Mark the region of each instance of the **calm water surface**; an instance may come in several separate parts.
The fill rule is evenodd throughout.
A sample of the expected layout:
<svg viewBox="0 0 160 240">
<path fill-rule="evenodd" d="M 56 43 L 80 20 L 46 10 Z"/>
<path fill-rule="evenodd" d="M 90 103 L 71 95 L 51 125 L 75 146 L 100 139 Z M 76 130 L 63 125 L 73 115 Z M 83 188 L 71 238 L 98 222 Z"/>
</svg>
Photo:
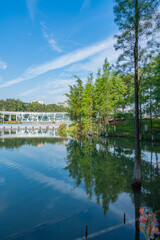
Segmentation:
<svg viewBox="0 0 160 240">
<path fill-rule="evenodd" d="M 57 134 L 50 134 L 42 139 L 42 135 L 38 138 L 32 138 L 31 133 L 29 138 L 20 138 L 0 137 L 0 239 L 35 240 L 61 240 L 84 239 L 86 225 L 88 225 L 88 239 L 131 239 L 144 239 L 142 235 L 139 231 L 138 225 L 135 221 L 135 217 L 139 217 L 138 209 L 142 206 L 157 213 L 157 219 L 160 223 L 160 145 L 143 143 L 142 146 L 142 175 L 143 179 L 142 188 L 139 192 L 133 191 L 130 183 L 132 178 L 134 159 L 134 141 L 119 139 L 114 140 L 96 139 L 89 138 L 84 140 L 64 139 L 57 137 Z M 123 218 L 125 213 L 126 219 Z"/>
</svg>

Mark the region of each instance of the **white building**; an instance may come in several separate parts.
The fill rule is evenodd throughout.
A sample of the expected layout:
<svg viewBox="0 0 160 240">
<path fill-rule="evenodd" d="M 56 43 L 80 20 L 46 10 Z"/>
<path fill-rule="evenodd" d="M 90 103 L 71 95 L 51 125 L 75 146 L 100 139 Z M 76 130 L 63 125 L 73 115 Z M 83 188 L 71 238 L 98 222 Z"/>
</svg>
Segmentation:
<svg viewBox="0 0 160 240">
<path fill-rule="evenodd" d="M 38 101 L 36 102 L 42 105 L 44 105 L 44 102 L 42 101 Z"/>
</svg>

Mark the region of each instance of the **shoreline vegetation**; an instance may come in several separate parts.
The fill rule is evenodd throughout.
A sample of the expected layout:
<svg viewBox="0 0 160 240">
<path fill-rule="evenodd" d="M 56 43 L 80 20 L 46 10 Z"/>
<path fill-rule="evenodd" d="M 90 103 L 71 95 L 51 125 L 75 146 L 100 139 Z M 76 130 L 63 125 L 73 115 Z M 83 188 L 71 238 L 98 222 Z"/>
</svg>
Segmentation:
<svg viewBox="0 0 160 240">
<path fill-rule="evenodd" d="M 102 130 L 101 134 L 99 133 L 98 124 L 95 124 L 93 128 L 92 134 L 89 132 L 84 131 L 84 126 L 80 125 L 78 124 L 80 123 L 72 123 L 68 129 L 66 124 L 61 124 L 58 130 L 59 135 L 64 136 L 68 133 L 71 137 L 81 136 L 85 135 L 94 136 L 100 136 L 110 138 L 114 138 L 114 137 L 118 138 L 122 138 L 135 139 L 134 123 L 134 119 L 131 117 L 122 120 L 120 119 L 116 119 L 116 121 L 112 120 L 109 121 L 108 128 L 108 133 L 106 137 L 106 132 Z M 153 129 L 151 132 L 151 119 L 147 118 L 143 118 L 142 121 L 141 140 L 144 141 L 160 142 L 160 119 L 152 119 L 152 125 Z"/>
<path fill-rule="evenodd" d="M 106 58 L 102 70 L 98 68 L 97 77 L 94 82 L 92 73 L 89 74 L 84 87 L 82 80 L 77 77 L 77 84 L 70 87 L 70 93 L 66 95 L 68 99 L 69 111 L 68 109 L 70 119 L 76 122 L 83 123 L 85 130 L 89 135 L 93 135 L 93 128 L 95 119 L 98 119 L 99 124 L 99 135 L 102 131 L 101 123 L 104 122 L 105 133 L 106 137 L 108 135 L 109 121 L 110 117 L 114 119 L 118 109 L 122 107 L 122 113 L 124 113 L 125 107 L 131 106 L 134 107 L 135 141 L 135 158 L 134 171 L 132 181 L 132 186 L 136 188 L 141 188 L 141 165 L 140 142 L 142 138 L 142 132 L 143 106 L 147 111 L 147 105 L 149 109 L 149 114 L 151 121 L 151 138 L 153 142 L 153 136 L 152 115 L 158 116 L 159 114 L 160 93 L 159 95 L 160 86 L 159 82 L 160 76 L 160 64 L 159 39 L 158 34 L 160 29 L 158 8 L 159 6 L 159 0 L 153 1 L 148 0 L 144 1 L 115 0 L 113 11 L 115 16 L 114 20 L 118 27 L 119 31 L 115 36 L 116 38 L 115 50 L 120 50 L 121 52 L 117 60 L 116 67 L 112 67 L 111 68 Z"/>
<path fill-rule="evenodd" d="M 134 75 L 127 73 L 125 74 L 120 72 L 113 66 L 111 67 L 106 58 L 105 60 L 102 69 L 98 69 L 96 79 L 93 78 L 93 74 L 89 73 L 88 77 L 85 83 L 77 76 L 75 76 L 76 80 L 74 85 L 70 86 L 70 91 L 67 95 L 66 93 L 68 106 L 67 111 L 70 118 L 74 123 L 71 126 L 70 130 L 67 131 L 75 134 L 80 133 L 91 135 L 96 135 L 108 137 L 120 137 L 135 138 L 135 119 L 134 96 Z M 148 140 L 158 142 L 160 142 L 160 93 L 159 95 L 160 87 L 159 81 L 160 73 L 158 67 L 160 63 L 160 54 L 157 57 L 153 59 L 150 66 L 145 68 L 145 73 L 139 87 L 139 140 Z M 151 70 L 151 64 L 153 67 Z M 142 69 L 138 70 L 142 72 Z"/>
</svg>

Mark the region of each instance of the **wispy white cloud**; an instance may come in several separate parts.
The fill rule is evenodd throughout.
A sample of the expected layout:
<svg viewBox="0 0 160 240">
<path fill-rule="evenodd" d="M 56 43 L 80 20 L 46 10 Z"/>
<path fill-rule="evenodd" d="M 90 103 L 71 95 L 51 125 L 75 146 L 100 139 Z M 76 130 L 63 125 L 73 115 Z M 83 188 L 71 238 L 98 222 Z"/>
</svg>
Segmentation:
<svg viewBox="0 0 160 240">
<path fill-rule="evenodd" d="M 92 56 L 96 54 L 107 50 L 108 49 L 113 48 L 114 42 L 115 44 L 115 40 L 112 36 L 111 38 L 107 38 L 107 39 L 101 42 L 99 42 L 90 46 L 80 49 L 77 50 L 64 55 L 44 64 L 34 67 L 32 66 L 27 69 L 21 76 L 15 79 L 9 81 L 2 84 L 0 84 L 0 88 L 12 86 L 13 85 L 36 77 L 49 71 L 62 68 L 81 61 L 87 59 Z M 112 61 L 115 59 L 116 61 L 116 54 L 112 53 L 114 56 L 114 58 L 113 57 Z"/>
<path fill-rule="evenodd" d="M 54 40 L 52 35 L 54 34 L 49 35 L 48 32 L 47 34 L 48 28 L 45 23 L 41 21 L 40 23 L 42 27 L 42 30 L 44 38 L 46 38 L 48 42 L 52 49 L 58 52 L 62 52 L 62 51 L 57 45 L 56 41 Z"/>
<path fill-rule="evenodd" d="M 2 159 L 2 164 L 15 168 L 22 173 L 25 178 L 26 176 L 26 178 L 39 183 L 40 184 L 50 187 L 62 193 L 63 194 L 71 195 L 71 197 L 78 199 L 85 200 L 83 201 L 87 200 L 87 196 L 85 191 L 83 189 L 79 188 L 75 188 L 73 187 L 75 186 L 70 183 L 68 183 L 63 180 L 58 180 L 55 178 L 49 177 L 43 173 L 41 172 L 39 172 L 31 168 L 29 168 L 25 166 L 25 168 L 20 165 L 21 164 L 13 163 L 13 162 L 6 159 Z M 94 202 L 96 202 L 96 198 L 93 196 L 91 201 Z"/>
<path fill-rule="evenodd" d="M 3 185 L 6 181 L 4 177 L 0 177 L 0 185 Z"/>
<path fill-rule="evenodd" d="M 34 19 L 36 9 L 36 7 L 38 0 L 26 0 L 27 7 L 31 18 L 33 21 Z"/>
<path fill-rule="evenodd" d="M 44 95 L 45 96 L 43 100 L 48 103 L 56 102 L 54 103 L 56 103 L 65 101 L 66 99 L 65 93 L 68 93 L 69 91 L 69 85 L 71 85 L 75 83 L 75 79 L 72 78 L 68 79 L 64 79 L 58 78 L 60 79 L 49 79 L 46 83 L 45 81 L 45 85 L 42 90 L 42 87 L 40 91 L 40 92 L 42 91 Z M 38 99 L 42 99 L 39 95 L 38 98 Z"/>
<path fill-rule="evenodd" d="M 85 74 L 91 71 L 91 72 L 96 73 L 99 67 L 100 68 L 101 68 L 104 62 L 104 60 L 106 57 L 110 64 L 113 64 L 118 57 L 120 53 L 120 51 L 116 51 L 114 50 L 114 46 L 109 46 L 109 47 L 104 50 L 104 51 L 97 54 L 91 57 L 91 58 L 84 62 L 78 63 L 76 63 L 72 65 L 65 70 L 68 72 L 72 72 L 72 74 L 76 74 L 83 73 Z"/>
<path fill-rule="evenodd" d="M 53 50 L 57 51 L 58 52 L 62 52 L 62 51 L 57 45 L 56 41 L 54 39 L 50 39 L 49 37 L 48 42 Z"/>
<path fill-rule="evenodd" d="M 80 10 L 80 11 L 84 10 L 84 9 L 89 7 L 91 2 L 91 0 L 84 0 L 84 1 Z"/>
<path fill-rule="evenodd" d="M 67 92 L 68 88 L 68 86 L 64 87 L 63 87 L 55 89 L 47 90 L 47 94 L 52 95 L 59 95 L 61 92 L 62 95 Z"/>
<path fill-rule="evenodd" d="M 18 95 L 21 96 L 26 96 L 36 92 L 39 90 L 39 87 L 35 88 L 34 88 L 27 91 L 23 92 L 20 94 Z"/>
<path fill-rule="evenodd" d="M 65 96 L 65 92 L 66 94 L 69 90 L 69 85 L 74 83 L 76 81 L 73 79 L 54 79 L 49 81 L 45 84 L 45 88 L 43 88 L 43 93 L 45 94 L 46 98 L 46 100 L 53 98 L 52 99 L 54 98 L 54 102 L 62 101 L 66 98 Z M 58 98 L 60 99 L 62 100 L 58 100 Z"/>
<path fill-rule="evenodd" d="M 8 66 L 6 62 L 5 62 L 0 59 L 0 69 L 4 69 L 3 70 L 7 69 Z"/>
<path fill-rule="evenodd" d="M 30 96 L 32 99 L 33 102 L 35 99 L 39 99 L 44 101 L 47 103 L 51 103 L 53 102 L 58 103 L 60 100 L 61 102 L 64 101 L 66 99 L 65 94 L 66 93 L 69 91 L 69 85 L 70 85 L 74 84 L 75 80 L 76 79 L 70 78 L 72 79 L 64 79 L 58 78 L 60 79 L 48 79 L 43 86 L 41 85 L 35 88 L 33 88 L 23 92 L 18 95 L 20 97 L 25 97 L 30 95 Z"/>
<path fill-rule="evenodd" d="M 51 80 L 51 79 L 45 83 L 45 89 L 55 89 L 57 88 L 66 86 L 71 85 L 75 82 L 75 79 L 65 79 L 59 78 L 61 79 L 55 79 Z"/>
</svg>

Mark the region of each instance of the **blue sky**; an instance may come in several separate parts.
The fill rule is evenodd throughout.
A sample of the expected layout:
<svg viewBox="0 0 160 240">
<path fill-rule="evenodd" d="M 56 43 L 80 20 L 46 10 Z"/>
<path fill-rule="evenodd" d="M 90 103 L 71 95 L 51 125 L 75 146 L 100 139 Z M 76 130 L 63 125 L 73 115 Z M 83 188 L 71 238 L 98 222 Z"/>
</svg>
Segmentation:
<svg viewBox="0 0 160 240">
<path fill-rule="evenodd" d="M 18 98 L 26 102 L 30 102 L 40 100 L 46 103 L 57 103 L 65 100 L 64 93 L 69 92 L 69 86 L 75 82 L 72 76 L 76 74 L 85 81 L 87 77 L 88 72 L 91 71 L 96 75 L 97 69 L 102 66 L 106 56 L 110 63 L 114 63 L 118 56 L 113 47 L 115 40 L 113 36 L 118 31 L 114 21 L 113 8 L 114 0 L 5 0 L 0 2 L 0 95 L 0 99 L 13 98 Z"/>
</svg>

